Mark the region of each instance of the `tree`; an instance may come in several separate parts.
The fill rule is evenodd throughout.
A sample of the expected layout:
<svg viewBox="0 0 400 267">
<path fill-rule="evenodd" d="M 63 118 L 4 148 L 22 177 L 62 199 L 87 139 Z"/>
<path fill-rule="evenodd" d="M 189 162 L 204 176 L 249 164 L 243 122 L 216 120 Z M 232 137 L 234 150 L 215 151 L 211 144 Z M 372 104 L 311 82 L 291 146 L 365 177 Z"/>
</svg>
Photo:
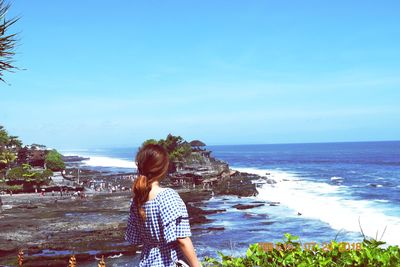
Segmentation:
<svg viewBox="0 0 400 267">
<path fill-rule="evenodd" d="M 6 176 L 8 180 L 12 182 L 17 180 L 21 180 L 27 179 L 24 177 L 28 177 L 27 174 L 30 174 L 30 170 L 26 170 L 24 167 L 21 166 L 13 168 L 8 171 Z M 30 175 L 33 176 L 34 174 Z"/>
<path fill-rule="evenodd" d="M 6 15 L 10 7 L 10 4 L 6 4 L 4 0 L 0 0 L 0 80 L 4 82 L 6 81 L 3 79 L 4 73 L 2 72 L 7 71 L 12 72 L 18 68 L 13 65 L 13 61 L 12 59 L 15 54 L 14 49 L 16 45 L 16 34 L 8 34 L 8 31 L 11 26 L 19 20 L 16 18 L 6 19 Z"/>
<path fill-rule="evenodd" d="M 28 163 L 33 166 L 42 167 L 44 167 L 45 163 L 46 156 L 48 152 L 45 150 L 34 150 L 32 149 L 28 151 Z"/>
<path fill-rule="evenodd" d="M 18 150 L 17 157 L 17 164 L 20 165 L 25 164 L 23 163 L 28 163 L 29 153 L 29 149 L 26 145 Z"/>
<path fill-rule="evenodd" d="M 13 163 L 16 159 L 17 157 L 15 153 L 7 150 L 0 152 L 0 163 L 4 164 L 7 170 L 10 166 L 12 162 Z"/>
<path fill-rule="evenodd" d="M 44 145 L 34 143 L 32 144 L 31 144 L 30 148 L 33 150 L 45 150 L 46 148 L 46 146 Z"/>
<path fill-rule="evenodd" d="M 167 138 L 164 140 L 162 140 L 162 139 L 158 142 L 166 148 L 169 154 L 170 154 L 178 148 L 184 141 L 184 139 L 180 136 L 173 136 L 172 134 L 168 134 Z"/>
<path fill-rule="evenodd" d="M 0 125 L 0 170 L 6 168 L 6 169 L 10 168 L 11 164 L 16 160 L 18 151 L 21 147 L 22 143 L 18 138 L 17 136 L 10 136 L 3 126 Z"/>
<path fill-rule="evenodd" d="M 5 148 L 9 141 L 9 138 L 8 133 L 3 126 L 0 125 L 0 150 L 5 149 Z"/>
<path fill-rule="evenodd" d="M 18 136 L 9 136 L 9 140 L 7 146 L 7 148 L 15 151 L 19 150 L 22 146 L 22 140 L 21 142 L 18 138 Z"/>
<path fill-rule="evenodd" d="M 146 140 L 145 142 L 143 142 L 142 146 L 144 146 L 148 144 L 158 144 L 158 141 L 154 139 L 150 139 Z"/>
<path fill-rule="evenodd" d="M 18 166 L 9 170 L 6 176 L 7 179 L 6 186 L 22 186 L 25 192 L 29 192 L 34 190 L 34 187 L 43 185 L 47 185 L 51 182 L 50 178 L 53 174 L 52 170 L 47 169 L 42 171 L 37 171 L 32 169 L 32 167 L 28 164 L 23 164 L 22 166 Z"/>
<path fill-rule="evenodd" d="M 194 147 L 198 147 L 205 146 L 207 145 L 203 142 L 199 140 L 194 140 L 190 142 L 190 145 Z"/>
<path fill-rule="evenodd" d="M 45 160 L 46 168 L 47 168 L 53 171 L 59 171 L 65 169 L 65 164 L 62 158 L 62 156 L 57 150 L 53 149 L 46 155 Z"/>
<path fill-rule="evenodd" d="M 149 139 L 144 142 L 143 141 L 142 147 L 143 146 L 149 143 L 162 145 L 167 151 L 169 155 L 169 158 L 171 162 L 171 166 L 173 166 L 173 162 L 181 160 L 191 154 L 192 150 L 192 148 L 189 143 L 184 140 L 181 136 L 175 136 L 169 133 L 166 139 L 159 139 L 161 140 L 157 141 L 154 139 Z"/>
</svg>

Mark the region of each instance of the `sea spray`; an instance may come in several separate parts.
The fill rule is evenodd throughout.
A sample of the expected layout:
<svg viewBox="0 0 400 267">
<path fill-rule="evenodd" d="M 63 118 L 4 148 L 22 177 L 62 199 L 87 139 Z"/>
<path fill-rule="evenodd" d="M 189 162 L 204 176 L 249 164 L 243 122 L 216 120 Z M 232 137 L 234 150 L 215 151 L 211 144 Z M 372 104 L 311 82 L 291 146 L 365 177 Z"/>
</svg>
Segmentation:
<svg viewBox="0 0 400 267">
<path fill-rule="evenodd" d="M 396 245 L 400 244 L 400 218 L 392 216 L 385 215 L 381 210 L 374 206 L 374 202 L 370 200 L 364 200 L 352 199 L 351 193 L 346 186 L 338 185 L 332 185 L 321 182 L 314 182 L 302 180 L 297 173 L 276 170 L 249 168 L 233 168 L 236 170 L 261 175 L 267 177 L 276 181 L 276 184 L 263 184 L 262 187 L 258 188 L 259 194 L 257 198 L 267 201 L 278 202 L 307 218 L 320 220 L 329 224 L 333 229 L 360 232 L 359 219 L 361 224 L 363 232 L 367 236 L 375 238 L 377 233 L 379 239 L 384 232 L 383 240 L 390 244 Z"/>
</svg>

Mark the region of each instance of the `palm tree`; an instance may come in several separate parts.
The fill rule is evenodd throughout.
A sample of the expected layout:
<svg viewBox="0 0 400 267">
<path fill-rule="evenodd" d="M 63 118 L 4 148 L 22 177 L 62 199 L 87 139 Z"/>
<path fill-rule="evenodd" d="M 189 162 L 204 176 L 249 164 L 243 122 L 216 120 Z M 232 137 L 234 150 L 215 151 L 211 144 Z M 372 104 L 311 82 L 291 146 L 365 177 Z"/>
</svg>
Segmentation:
<svg viewBox="0 0 400 267">
<path fill-rule="evenodd" d="M 18 68 L 13 65 L 13 61 L 12 59 L 15 54 L 14 50 L 16 43 L 16 34 L 8 34 L 8 30 L 14 23 L 18 21 L 18 18 L 6 19 L 6 15 L 10 7 L 10 4 L 5 2 L 4 0 L 0 0 L 0 80 L 4 82 L 6 81 L 3 79 L 4 71 L 12 72 Z"/>
</svg>

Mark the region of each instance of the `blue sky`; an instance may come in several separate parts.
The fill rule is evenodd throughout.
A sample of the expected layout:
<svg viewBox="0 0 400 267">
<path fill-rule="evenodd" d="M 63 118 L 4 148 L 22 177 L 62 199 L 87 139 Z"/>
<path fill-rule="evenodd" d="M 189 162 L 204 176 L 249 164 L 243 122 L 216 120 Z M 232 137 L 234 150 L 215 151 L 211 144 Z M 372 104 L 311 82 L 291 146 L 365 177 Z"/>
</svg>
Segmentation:
<svg viewBox="0 0 400 267">
<path fill-rule="evenodd" d="M 20 136 L 25 143 L 41 143 L 60 148 L 79 148 L 125 146 L 134 146 L 149 138 L 163 138 L 169 133 L 180 135 L 188 140 L 201 139 L 210 145 L 385 140 L 400 140 L 400 5 L 398 1 L 114 1 L 23 1 L 15 0 L 10 14 L 22 17 L 13 30 L 19 32 L 20 41 L 17 50 L 16 65 L 26 70 L 4 76 L 10 85 L 0 84 L 0 122 L 13 134 Z"/>
</svg>

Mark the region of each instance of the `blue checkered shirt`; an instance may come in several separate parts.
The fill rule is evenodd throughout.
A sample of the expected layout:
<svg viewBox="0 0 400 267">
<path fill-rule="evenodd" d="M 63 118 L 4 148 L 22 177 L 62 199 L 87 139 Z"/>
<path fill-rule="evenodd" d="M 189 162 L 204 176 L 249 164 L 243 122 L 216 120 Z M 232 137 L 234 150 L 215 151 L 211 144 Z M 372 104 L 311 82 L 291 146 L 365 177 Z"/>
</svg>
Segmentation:
<svg viewBox="0 0 400 267">
<path fill-rule="evenodd" d="M 175 266 L 175 262 L 180 259 L 186 260 L 176 241 L 178 237 L 190 237 L 191 233 L 188 213 L 185 204 L 177 192 L 171 188 L 165 188 L 163 191 L 159 192 L 155 198 L 144 203 L 143 207 L 146 214 L 146 221 L 140 220 L 136 204 L 132 200 L 125 238 L 130 244 L 135 245 L 143 244 L 139 267 L 148 266 L 154 267 Z"/>
</svg>

